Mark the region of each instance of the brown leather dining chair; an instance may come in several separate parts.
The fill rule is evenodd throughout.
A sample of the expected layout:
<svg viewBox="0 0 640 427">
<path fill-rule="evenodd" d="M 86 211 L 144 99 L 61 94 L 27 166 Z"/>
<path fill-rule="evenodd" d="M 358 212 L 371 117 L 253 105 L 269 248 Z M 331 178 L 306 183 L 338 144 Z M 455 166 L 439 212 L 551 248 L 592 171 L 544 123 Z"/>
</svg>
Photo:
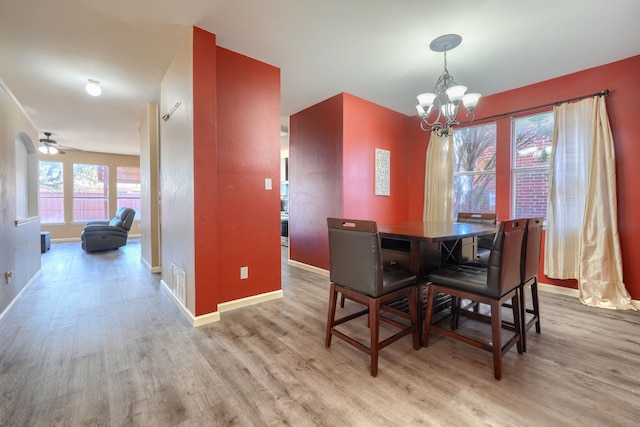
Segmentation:
<svg viewBox="0 0 640 427">
<path fill-rule="evenodd" d="M 428 348 L 430 331 L 441 333 L 455 339 L 493 353 L 494 377 L 500 381 L 502 373 L 502 357 L 516 344 L 518 353 L 522 353 L 520 296 L 522 244 L 525 230 L 525 219 L 502 221 L 494 241 L 487 267 L 468 265 L 448 265 L 428 275 L 428 290 L 427 305 L 423 330 L 423 345 Z M 440 325 L 440 321 L 432 324 L 433 309 L 436 296 L 442 293 L 451 295 L 453 301 L 463 299 L 490 305 L 490 316 L 469 310 L 455 310 L 457 314 L 491 324 L 491 340 L 482 340 L 465 334 L 455 321 L 450 329 Z M 501 305 L 510 300 L 512 306 L 513 322 L 502 322 Z M 511 336 L 503 346 L 501 334 L 502 328 L 512 332 Z M 456 309 L 452 303 L 452 311 Z"/>
<path fill-rule="evenodd" d="M 335 218 L 328 218 L 330 277 L 330 295 L 325 344 L 329 348 L 334 335 L 369 355 L 371 359 L 370 373 L 375 377 L 378 371 L 378 354 L 381 349 L 407 335 L 412 335 L 414 350 L 420 349 L 418 330 L 417 293 L 417 276 L 405 271 L 384 269 L 379 235 L 376 222 L 372 221 Z M 357 336 L 357 332 L 347 335 L 349 327 L 336 328 L 341 325 L 367 314 L 368 325 L 370 330 L 369 345 L 361 338 Z M 347 299 L 363 305 L 365 309 L 350 313 L 336 319 L 337 298 L 339 293 Z M 380 342 L 380 327 L 381 321 L 400 330 Z M 405 297 L 409 303 L 408 313 L 392 307 L 386 304 Z"/>
<path fill-rule="evenodd" d="M 497 214 L 495 213 L 460 212 L 457 215 L 456 222 L 477 223 L 495 225 L 497 224 Z M 490 235 L 477 237 L 477 258 L 487 260 L 489 256 L 495 235 Z"/>
<path fill-rule="evenodd" d="M 525 235 L 523 245 L 521 267 L 522 271 L 521 275 L 520 306 L 521 310 L 522 336 L 523 351 L 526 351 L 526 334 L 535 324 L 536 333 L 541 333 L 540 322 L 538 291 L 538 282 L 537 277 L 540 261 L 541 238 L 544 218 L 538 217 L 527 219 Z M 532 308 L 527 307 L 525 295 L 526 288 L 530 288 L 531 292 Z M 531 314 L 530 318 L 527 321 L 526 314 Z"/>
</svg>

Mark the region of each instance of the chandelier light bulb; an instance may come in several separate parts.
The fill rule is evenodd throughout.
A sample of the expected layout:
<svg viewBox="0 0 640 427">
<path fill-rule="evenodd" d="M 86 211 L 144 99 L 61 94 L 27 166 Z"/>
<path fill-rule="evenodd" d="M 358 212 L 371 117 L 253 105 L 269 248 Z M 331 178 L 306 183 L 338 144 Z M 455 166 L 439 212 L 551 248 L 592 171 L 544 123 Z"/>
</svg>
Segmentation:
<svg viewBox="0 0 640 427">
<path fill-rule="evenodd" d="M 90 95 L 95 97 L 101 95 L 102 91 L 100 84 L 100 82 L 96 80 L 89 79 L 88 82 L 85 87 L 86 92 Z"/>
</svg>

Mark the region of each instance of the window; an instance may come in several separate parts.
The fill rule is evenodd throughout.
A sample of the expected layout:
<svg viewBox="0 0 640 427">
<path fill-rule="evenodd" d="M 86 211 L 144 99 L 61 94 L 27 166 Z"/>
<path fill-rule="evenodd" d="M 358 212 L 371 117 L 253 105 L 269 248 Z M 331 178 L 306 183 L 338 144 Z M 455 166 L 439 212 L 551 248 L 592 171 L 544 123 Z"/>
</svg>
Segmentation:
<svg viewBox="0 0 640 427">
<path fill-rule="evenodd" d="M 140 167 L 117 167 L 117 208 L 125 207 L 129 207 L 136 210 L 135 219 L 140 219 L 141 192 L 140 173 Z"/>
<path fill-rule="evenodd" d="M 108 205 L 108 167 L 99 165 L 73 164 L 73 200 L 74 216 L 73 220 L 76 222 L 83 222 L 89 220 L 104 220 L 108 219 L 109 212 Z"/>
<path fill-rule="evenodd" d="M 554 127 L 553 111 L 521 117 L 512 119 L 512 175 L 513 185 L 512 210 L 514 218 L 533 217 L 546 217 L 548 184 L 552 136 Z"/>
<path fill-rule="evenodd" d="M 496 186 L 495 170 L 496 160 L 496 127 L 495 122 L 456 130 L 453 135 L 454 147 L 454 219 L 458 212 L 495 212 Z"/>
<path fill-rule="evenodd" d="M 63 164 L 60 162 L 39 161 L 39 185 L 40 213 L 41 223 L 64 223 L 64 185 Z"/>
</svg>

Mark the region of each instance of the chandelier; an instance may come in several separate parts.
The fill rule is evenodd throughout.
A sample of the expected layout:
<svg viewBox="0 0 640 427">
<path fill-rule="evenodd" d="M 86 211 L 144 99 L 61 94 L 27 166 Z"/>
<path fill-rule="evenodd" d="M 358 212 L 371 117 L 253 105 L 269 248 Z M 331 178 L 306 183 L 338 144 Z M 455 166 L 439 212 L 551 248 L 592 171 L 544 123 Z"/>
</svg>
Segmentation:
<svg viewBox="0 0 640 427">
<path fill-rule="evenodd" d="M 454 125 L 465 125 L 470 123 L 475 119 L 473 110 L 481 96 L 479 93 L 466 93 L 468 87 L 456 83 L 447 68 L 447 52 L 458 46 L 462 40 L 462 36 L 455 34 L 448 34 L 435 38 L 430 45 L 430 49 L 435 52 L 444 52 L 444 72 L 438 79 L 434 87 L 433 93 L 423 93 L 417 96 L 419 103 L 416 108 L 422 120 L 420 125 L 423 131 L 435 130 L 441 136 L 448 136 L 450 128 Z M 465 121 L 458 121 L 461 107 L 461 103 L 466 111 Z M 428 120 L 433 113 L 433 121 Z"/>
</svg>

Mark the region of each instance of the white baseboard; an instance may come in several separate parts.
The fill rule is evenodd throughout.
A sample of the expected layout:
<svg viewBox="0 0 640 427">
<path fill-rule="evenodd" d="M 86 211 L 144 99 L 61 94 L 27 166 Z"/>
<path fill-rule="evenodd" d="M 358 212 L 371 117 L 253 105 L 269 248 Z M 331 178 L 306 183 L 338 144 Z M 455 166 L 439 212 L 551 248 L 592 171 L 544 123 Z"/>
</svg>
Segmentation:
<svg viewBox="0 0 640 427">
<path fill-rule="evenodd" d="M 240 308 L 249 306 L 274 299 L 283 298 L 283 291 L 279 290 L 256 295 L 218 304 L 218 311 L 199 316 L 195 316 L 171 290 L 164 280 L 161 280 L 162 288 L 171 298 L 193 327 L 198 327 L 222 320 L 219 313 L 226 312 Z"/>
<path fill-rule="evenodd" d="M 2 323 L 5 315 L 7 314 L 14 304 L 26 290 L 41 274 L 42 270 L 41 267 L 34 275 L 21 290 L 11 301 L 0 314 L 0 326 Z"/>
<path fill-rule="evenodd" d="M 220 316 L 219 312 L 215 312 L 206 314 L 201 316 L 194 316 L 190 311 L 176 295 L 172 291 L 165 281 L 161 279 L 162 288 L 171 298 L 178 307 L 184 316 L 185 316 L 192 326 L 196 327 L 219 321 L 220 320 Z"/>
<path fill-rule="evenodd" d="M 152 274 L 162 273 L 162 267 L 160 266 L 153 267 L 149 264 L 145 258 L 141 256 L 140 259 L 143 264 L 147 267 Z"/>
<path fill-rule="evenodd" d="M 275 299 L 283 298 L 284 295 L 282 290 L 273 291 L 265 293 L 247 297 L 231 301 L 218 304 L 218 312 L 222 313 L 240 308 L 249 306 Z"/>
<path fill-rule="evenodd" d="M 538 287 L 540 291 L 564 295 L 579 298 L 579 290 L 571 288 L 549 284 L 538 282 Z"/>
<path fill-rule="evenodd" d="M 324 269 L 303 263 L 293 260 L 288 260 L 288 264 L 295 267 L 321 275 L 327 277 L 329 277 L 329 271 Z"/>
</svg>

